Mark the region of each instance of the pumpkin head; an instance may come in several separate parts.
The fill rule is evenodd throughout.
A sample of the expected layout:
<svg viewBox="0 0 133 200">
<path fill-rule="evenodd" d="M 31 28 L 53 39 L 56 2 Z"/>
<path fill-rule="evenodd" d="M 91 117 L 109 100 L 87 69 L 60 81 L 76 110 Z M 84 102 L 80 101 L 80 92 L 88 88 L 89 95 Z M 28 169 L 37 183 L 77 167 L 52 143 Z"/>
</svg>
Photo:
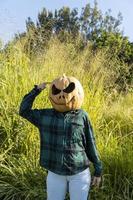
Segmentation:
<svg viewBox="0 0 133 200">
<path fill-rule="evenodd" d="M 79 109 L 81 106 L 83 102 L 84 96 L 84 92 L 82 86 L 78 80 L 76 78 L 72 77 L 68 77 L 64 75 L 63 76 L 56 79 L 52 82 L 50 87 L 49 98 L 54 109 L 55 108 L 57 111 L 62 112 Z"/>
</svg>

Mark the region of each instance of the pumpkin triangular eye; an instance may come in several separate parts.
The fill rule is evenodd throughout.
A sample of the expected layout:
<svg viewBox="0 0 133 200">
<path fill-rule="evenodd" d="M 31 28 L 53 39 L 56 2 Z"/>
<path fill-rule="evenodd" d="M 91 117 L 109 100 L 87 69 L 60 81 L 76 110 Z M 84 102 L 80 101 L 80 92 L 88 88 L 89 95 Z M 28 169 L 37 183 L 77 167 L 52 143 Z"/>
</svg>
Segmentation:
<svg viewBox="0 0 133 200">
<path fill-rule="evenodd" d="M 65 93 L 71 93 L 75 88 L 75 84 L 76 83 L 72 82 L 68 85 L 68 87 L 63 90 Z"/>
<path fill-rule="evenodd" d="M 52 94 L 55 95 L 59 94 L 59 93 L 62 91 L 57 88 L 56 87 L 54 84 L 52 87 Z"/>
</svg>

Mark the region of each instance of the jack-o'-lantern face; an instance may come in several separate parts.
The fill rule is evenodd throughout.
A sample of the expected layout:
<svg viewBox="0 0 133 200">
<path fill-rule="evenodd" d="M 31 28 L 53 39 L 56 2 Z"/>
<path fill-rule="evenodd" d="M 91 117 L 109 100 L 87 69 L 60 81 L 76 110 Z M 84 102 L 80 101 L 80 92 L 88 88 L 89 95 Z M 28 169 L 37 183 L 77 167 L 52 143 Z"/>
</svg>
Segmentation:
<svg viewBox="0 0 133 200">
<path fill-rule="evenodd" d="M 49 98 L 54 109 L 55 108 L 57 111 L 62 112 L 73 110 L 80 109 L 83 102 L 84 96 L 84 92 L 82 87 L 80 83 L 76 78 L 72 77 L 68 77 L 64 75 L 61 77 L 56 79 L 52 82 L 50 87 Z"/>
</svg>

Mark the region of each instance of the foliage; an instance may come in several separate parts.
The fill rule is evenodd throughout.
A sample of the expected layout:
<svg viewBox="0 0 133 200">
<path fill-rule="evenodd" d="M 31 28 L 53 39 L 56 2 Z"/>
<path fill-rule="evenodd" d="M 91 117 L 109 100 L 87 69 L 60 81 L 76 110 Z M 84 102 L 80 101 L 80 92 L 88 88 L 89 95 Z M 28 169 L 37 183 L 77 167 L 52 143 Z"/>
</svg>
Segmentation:
<svg viewBox="0 0 133 200">
<path fill-rule="evenodd" d="M 100 155 L 104 168 L 102 185 L 99 190 L 92 188 L 90 194 L 93 199 L 109 200 L 111 199 L 116 200 L 121 199 L 129 200 L 133 199 L 133 159 L 132 155 L 133 151 L 132 147 L 133 139 L 133 108 L 132 104 L 133 96 L 132 91 L 123 94 L 118 92 L 118 87 L 117 80 L 122 70 L 115 70 L 120 68 L 120 62 L 116 57 L 112 57 L 108 51 L 101 49 L 94 52 L 92 45 L 87 45 L 82 51 L 78 51 L 74 43 L 69 41 L 65 43 L 61 43 L 57 38 L 52 38 L 47 45 L 47 50 L 42 50 L 41 53 L 31 57 L 29 53 L 25 54 L 25 37 L 15 43 L 10 43 L 6 49 L 0 52 L 0 129 L 0 143 L 1 147 L 0 154 L 0 199 L 7 200 L 21 200 L 25 199 L 29 200 L 40 199 L 38 200 L 46 199 L 46 178 L 47 172 L 43 169 L 39 167 L 39 137 L 37 129 L 28 122 L 20 117 L 18 113 L 20 102 L 25 94 L 32 89 L 33 85 L 44 81 L 50 81 L 64 73 L 77 77 L 83 85 L 85 93 L 85 99 L 83 107 L 89 114 L 94 127 L 96 140 Z M 33 106 L 37 108 L 47 107 L 51 106 L 48 99 L 48 87 L 37 98 Z M 75 43 L 78 47 L 79 40 L 78 38 Z M 123 68 L 126 69 L 126 67 L 123 62 Z"/>
<path fill-rule="evenodd" d="M 72 41 L 75 42 L 79 36 L 80 38 L 81 45 L 80 43 L 81 50 L 89 42 L 91 42 L 96 50 L 99 48 L 107 48 L 113 50 L 115 50 L 114 53 L 121 60 L 125 62 L 132 63 L 133 61 L 133 45 L 129 42 L 128 38 L 123 36 L 120 26 L 122 22 L 122 16 L 119 12 L 116 18 L 111 15 L 111 10 L 108 10 L 104 15 L 98 7 L 97 1 L 94 1 L 94 5 L 93 7 L 89 4 L 82 8 L 81 14 L 77 11 L 79 10 L 75 8 L 71 10 L 69 7 L 64 7 L 54 12 L 47 11 L 45 8 L 40 12 L 39 12 L 37 21 L 36 25 L 30 17 L 26 22 L 26 26 L 27 28 L 26 32 L 15 36 L 18 41 L 20 38 L 27 37 L 26 50 L 27 51 L 33 54 L 37 53 L 37 52 L 47 48 L 47 44 L 51 37 L 56 36 L 62 42 Z"/>
<path fill-rule="evenodd" d="M 84 7 L 82 9 L 80 14 L 76 8 L 71 10 L 69 7 L 64 7 L 54 12 L 49 11 L 44 8 L 38 14 L 37 23 L 33 22 L 31 18 L 28 18 L 26 22 L 26 32 L 17 35 L 12 43 L 17 44 L 24 46 L 23 51 L 30 59 L 40 56 L 44 53 L 44 50 L 46 54 L 49 45 L 49 41 L 53 38 L 57 38 L 66 45 L 68 44 L 73 44 L 76 52 L 81 52 L 89 46 L 90 49 L 90 45 L 94 55 L 101 50 L 106 52 L 110 56 L 106 59 L 112 60 L 110 59 L 116 60 L 116 64 L 113 66 L 111 65 L 112 69 L 110 69 L 113 73 L 114 77 L 113 80 L 115 79 L 117 86 L 117 90 L 125 92 L 132 90 L 133 78 L 133 45 L 125 35 L 124 37 L 120 27 L 122 23 L 122 17 L 121 13 L 118 13 L 117 18 L 113 17 L 109 9 L 104 15 L 98 7 L 97 1 L 94 1 L 94 5 L 92 7 L 89 3 Z M 10 48 L 10 43 L 4 48 L 8 50 L 8 45 Z M 110 60 L 109 64 L 110 65 L 111 61 Z M 106 67 L 110 68 L 110 66 Z"/>
<path fill-rule="evenodd" d="M 127 37 L 123 37 L 120 33 L 114 33 L 110 32 L 108 33 L 105 31 L 103 31 L 99 37 L 96 37 L 95 48 L 99 49 L 100 47 L 100 49 L 104 47 L 108 48 L 112 54 L 112 55 L 117 57 L 119 58 L 121 62 L 130 63 L 130 62 L 132 63 L 133 46 L 130 42 L 129 42 Z"/>
</svg>

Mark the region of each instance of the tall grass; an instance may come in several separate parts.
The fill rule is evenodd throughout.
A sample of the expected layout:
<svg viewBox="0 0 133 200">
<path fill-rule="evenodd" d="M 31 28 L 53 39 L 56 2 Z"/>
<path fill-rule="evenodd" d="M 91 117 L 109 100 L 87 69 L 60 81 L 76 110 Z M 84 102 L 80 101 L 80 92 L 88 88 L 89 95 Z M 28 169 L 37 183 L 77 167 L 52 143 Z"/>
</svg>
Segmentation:
<svg viewBox="0 0 133 200">
<path fill-rule="evenodd" d="M 44 81 L 50 81 L 64 73 L 69 76 L 74 76 L 78 78 L 84 87 L 85 97 L 83 108 L 88 112 L 94 127 L 96 140 L 100 155 L 104 168 L 102 185 L 99 190 L 91 188 L 91 198 L 103 200 L 129 200 L 133 199 L 133 146 L 133 108 L 132 104 L 133 98 L 133 94 L 127 94 L 125 95 L 119 94 L 115 88 L 115 75 L 112 70 L 118 62 L 114 60 L 105 52 L 99 51 L 94 55 L 89 46 L 81 52 L 77 51 L 73 43 L 61 44 L 57 39 L 52 39 L 49 43 L 48 49 L 37 56 L 31 58 L 25 54 L 23 43 L 11 44 L 6 52 L 0 52 L 0 143 L 1 147 L 0 156 L 0 199 L 5 200 L 32 200 L 37 199 L 39 200 L 46 199 L 46 188 L 45 181 L 47 172 L 39 166 L 39 146 L 40 146 L 38 130 L 25 120 L 18 115 L 19 104 L 25 94 L 33 88 L 34 84 L 38 84 Z M 48 97 L 49 88 L 47 88 L 35 99 L 34 108 L 51 107 Z M 108 88 L 114 88 L 109 91 Z"/>
</svg>

